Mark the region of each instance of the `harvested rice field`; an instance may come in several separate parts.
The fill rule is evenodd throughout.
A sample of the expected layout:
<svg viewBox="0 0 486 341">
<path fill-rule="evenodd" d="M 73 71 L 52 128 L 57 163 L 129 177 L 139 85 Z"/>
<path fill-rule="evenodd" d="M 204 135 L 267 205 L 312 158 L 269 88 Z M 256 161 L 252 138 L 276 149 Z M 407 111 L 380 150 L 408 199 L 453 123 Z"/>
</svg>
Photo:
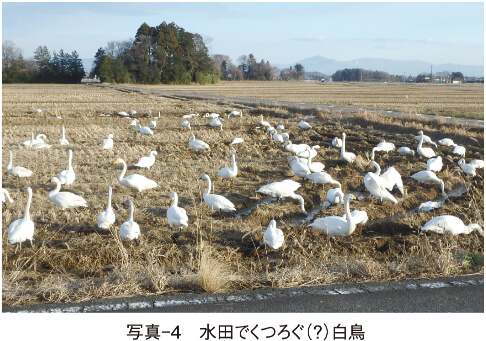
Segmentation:
<svg viewBox="0 0 486 341">
<path fill-rule="evenodd" d="M 267 287 L 283 288 L 323 284 L 429 278 L 484 272 L 484 239 L 477 230 L 465 235 L 443 235 L 418 231 L 429 219 L 447 214 L 459 217 L 465 224 L 478 223 L 484 228 L 484 170 L 478 168 L 476 176 L 467 176 L 461 169 L 452 147 L 425 145 L 442 157 L 443 167 L 436 175 L 444 182 L 445 198 L 438 183 L 420 184 L 409 176 L 427 168 L 426 159 L 417 155 L 377 152 L 374 158 L 383 171 L 392 166 L 401 174 L 405 190 L 403 195 L 395 188 L 390 192 L 399 202 L 381 201 L 371 196 L 364 184 L 364 175 L 375 170 L 370 165 L 371 149 L 383 140 L 415 150 L 418 144 L 413 138 L 421 130 L 435 141 L 446 137 L 465 147 L 465 160 L 484 159 L 484 127 L 479 124 L 454 123 L 439 117 L 433 119 L 412 115 L 432 107 L 434 112 L 460 116 L 483 111 L 482 88 L 470 90 L 469 86 L 443 89 L 447 103 L 438 104 L 435 89 L 420 92 L 420 101 L 408 91 L 397 92 L 395 101 L 382 100 L 378 85 L 343 85 L 341 90 L 349 93 L 341 98 L 336 94 L 318 99 L 320 103 L 395 110 L 389 103 L 398 103 L 406 114 L 401 118 L 372 114 L 359 109 L 355 112 L 321 111 L 290 106 L 251 106 L 222 101 L 185 100 L 163 95 L 163 90 L 172 91 L 226 93 L 230 96 L 251 98 L 251 83 L 233 83 L 206 87 L 149 87 L 162 90 L 160 94 L 124 91 L 90 85 L 2 85 L 2 187 L 8 190 L 14 201 L 2 203 L 2 297 L 4 306 L 51 302 L 79 302 L 96 298 L 184 292 L 224 292 Z M 261 116 L 273 126 L 283 124 L 293 144 L 319 145 L 313 161 L 324 163 L 326 172 L 339 182 L 344 193 L 351 193 L 357 198 L 350 202 L 350 210 L 366 210 L 369 221 L 358 225 L 352 234 L 331 239 L 327 234 L 309 226 L 316 218 L 344 215 L 343 204 L 325 206 L 327 192 L 335 186 L 315 184 L 294 174 L 287 160 L 292 154 L 260 127 Z M 87 202 L 87 207 L 61 210 L 47 198 L 56 185 L 48 180 L 67 168 L 69 148 L 73 152 L 72 166 L 76 175 L 74 183 L 61 189 L 82 196 Z M 23 216 L 27 198 L 26 185 L 34 191 L 29 214 L 35 225 L 34 240 L 17 245 L 8 243 L 8 225 Z M 287 198 L 279 201 L 255 192 L 263 185 L 290 178 L 302 185 L 295 192 L 303 197 L 305 213 L 301 212 L 299 201 Z M 305 102 L 312 93 L 303 82 L 282 92 L 279 84 L 259 89 L 261 98 L 283 98 L 287 101 Z M 139 193 L 120 184 L 118 179 L 123 167 L 113 162 L 120 158 L 127 162 L 127 175 L 138 173 L 155 181 L 160 186 Z M 176 239 L 167 219 L 171 191 L 178 194 L 180 206 L 187 211 L 189 222 Z M 201 177 L 206 173 L 212 180 L 211 192 L 224 196 L 234 204 L 236 211 L 219 213 L 210 209 L 202 199 L 208 185 Z M 121 241 L 119 228 L 128 218 L 127 199 L 134 202 L 133 220 L 140 225 L 140 237 L 132 241 Z M 117 219 L 109 231 L 98 228 L 97 217 L 107 206 L 107 185 L 113 186 L 112 207 Z M 276 250 L 264 245 L 263 234 L 272 218 L 283 232 L 286 241 Z M 347 151 L 357 155 L 353 164 L 340 159 L 340 149 L 332 146 L 331 141 L 345 132 Z M 216 175 L 222 167 L 231 167 L 231 149 L 236 150 L 237 178 L 224 181 Z M 31 139 L 31 133 L 46 135 L 50 148 L 41 149 L 25 147 L 22 143 Z M 152 119 L 157 122 L 153 135 L 141 135 L 128 124 L 135 117 L 146 127 Z M 31 177 L 19 178 L 7 173 L 10 150 L 13 155 L 13 165 L 33 170 Z M 189 147 L 189 133 L 208 143 L 211 149 L 198 152 Z M 151 151 L 157 151 L 155 164 L 149 169 L 133 166 L 143 156 L 148 156 Z M 210 126 L 206 113 L 218 113 L 224 118 L 222 130 Z M 418 206 L 425 201 L 438 201 L 440 208 L 420 213 Z M 102 150 L 102 141 L 113 133 L 114 149 Z M 191 130 L 182 126 L 183 115 L 199 114 L 189 119 Z M 310 124 L 312 129 L 302 130 L 296 126 L 302 119 Z M 63 126 L 69 145 L 59 145 Z M 474 93 L 473 99 L 464 100 L 462 90 Z M 232 110 L 242 111 L 242 117 L 227 117 Z M 235 137 L 244 138 L 244 143 L 229 145 Z M 127 118 L 116 113 L 138 111 Z"/>
</svg>

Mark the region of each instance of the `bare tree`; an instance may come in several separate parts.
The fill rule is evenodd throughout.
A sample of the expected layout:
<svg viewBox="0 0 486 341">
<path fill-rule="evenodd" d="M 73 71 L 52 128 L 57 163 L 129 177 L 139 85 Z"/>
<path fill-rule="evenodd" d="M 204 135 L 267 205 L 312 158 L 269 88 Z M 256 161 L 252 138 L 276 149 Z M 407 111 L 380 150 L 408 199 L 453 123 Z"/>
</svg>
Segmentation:
<svg viewBox="0 0 486 341">
<path fill-rule="evenodd" d="M 13 61 L 14 61 L 18 60 L 22 58 L 22 52 L 20 48 L 16 47 L 13 41 L 9 40 L 6 40 L 2 42 L 2 69 L 4 70 L 8 70 L 11 66 Z"/>
</svg>

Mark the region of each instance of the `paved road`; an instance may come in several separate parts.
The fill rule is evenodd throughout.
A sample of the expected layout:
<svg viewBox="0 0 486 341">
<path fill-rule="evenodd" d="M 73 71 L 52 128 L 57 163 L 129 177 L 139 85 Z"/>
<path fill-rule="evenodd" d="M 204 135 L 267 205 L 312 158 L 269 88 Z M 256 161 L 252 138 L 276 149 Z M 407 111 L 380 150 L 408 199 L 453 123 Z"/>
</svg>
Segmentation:
<svg viewBox="0 0 486 341">
<path fill-rule="evenodd" d="M 411 280 L 396 282 L 370 283 L 339 285 L 332 285 L 286 289 L 268 289 L 226 294 L 197 294 L 163 295 L 101 300 L 72 304 L 49 304 L 25 306 L 16 308 L 4 308 L 3 312 L 195 312 L 386 312 L 477 312 L 484 313 L 484 275 L 422 280 Z"/>
<path fill-rule="evenodd" d="M 297 102 L 281 101 L 261 99 L 245 98 L 216 95 L 201 94 L 178 91 L 168 91 L 159 89 L 139 87 L 133 85 L 129 86 L 121 85 L 116 85 L 100 83 L 89 83 L 92 85 L 103 87 L 109 87 L 120 90 L 138 93 L 147 93 L 175 98 L 190 100 L 202 100 L 231 101 L 232 103 L 251 104 L 259 104 L 296 107 L 309 108 L 315 108 L 323 110 L 337 110 L 347 112 L 361 110 L 365 110 L 369 113 L 382 114 L 394 116 L 400 116 L 404 113 L 392 111 L 375 110 L 367 108 L 363 108 L 336 106 L 320 104 Z M 467 124 L 480 125 L 484 126 L 484 120 L 479 120 L 462 118 L 444 117 L 451 121 L 455 121 Z M 426 117 L 430 119 L 435 119 L 437 116 L 431 115 L 416 114 L 417 116 Z"/>
</svg>

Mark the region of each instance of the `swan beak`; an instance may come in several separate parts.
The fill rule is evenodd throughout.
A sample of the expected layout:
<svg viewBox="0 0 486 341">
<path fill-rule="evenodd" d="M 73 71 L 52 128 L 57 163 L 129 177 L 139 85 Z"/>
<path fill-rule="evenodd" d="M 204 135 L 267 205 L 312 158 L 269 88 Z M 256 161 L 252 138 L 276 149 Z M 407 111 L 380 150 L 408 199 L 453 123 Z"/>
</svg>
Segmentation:
<svg viewBox="0 0 486 341">
<path fill-rule="evenodd" d="M 117 163 L 117 161 L 115 161 L 111 164 L 116 165 Z"/>
</svg>

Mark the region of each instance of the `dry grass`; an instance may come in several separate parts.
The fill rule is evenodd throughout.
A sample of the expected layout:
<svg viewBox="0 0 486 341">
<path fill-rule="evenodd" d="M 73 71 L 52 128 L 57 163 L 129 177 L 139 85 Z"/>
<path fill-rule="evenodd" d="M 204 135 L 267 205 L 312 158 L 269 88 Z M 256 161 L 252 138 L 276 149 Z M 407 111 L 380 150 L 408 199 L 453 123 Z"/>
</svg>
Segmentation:
<svg viewBox="0 0 486 341">
<path fill-rule="evenodd" d="M 418 234 L 418 229 L 431 217 L 442 214 L 455 214 L 466 222 L 482 222 L 484 215 L 484 178 L 482 174 L 473 179 L 465 179 L 449 149 L 441 148 L 446 169 L 441 174 L 448 192 L 462 189 L 467 184 L 467 191 L 459 197 L 452 197 L 436 212 L 406 215 L 422 201 L 438 199 L 439 189 L 433 185 L 428 189 L 409 180 L 408 175 L 424 168 L 424 162 L 394 153 L 378 155 L 378 160 L 383 169 L 392 165 L 406 178 L 407 197 L 400 197 L 398 206 L 387 203 L 380 205 L 370 199 L 352 202 L 351 209 L 366 209 L 371 221 L 348 236 L 331 243 L 327 236 L 307 226 L 296 202 L 289 200 L 256 206 L 262 200 L 254 193 L 261 185 L 293 176 L 286 162 L 288 154 L 270 140 L 269 135 L 255 129 L 261 113 L 272 123 L 285 125 L 296 143 L 320 144 L 321 148 L 315 160 L 326 163 L 326 170 L 343 184 L 343 190 L 364 194 L 363 176 L 369 171 L 367 157 L 372 147 L 383 139 L 400 145 L 417 146 L 410 138 L 420 129 L 433 138 L 450 137 L 467 148 L 467 159 L 484 158 L 483 127 L 449 123 L 440 119 L 430 120 L 410 115 L 401 119 L 366 113 L 324 112 L 287 107 L 246 106 L 206 101 L 185 101 L 149 94 L 129 93 L 83 85 L 7 85 L 3 87 L 2 148 L 2 186 L 9 190 L 15 201 L 2 207 L 2 294 L 4 305 L 18 305 L 40 302 L 84 301 L 95 298 L 187 291 L 215 292 L 264 287 L 286 287 L 332 283 L 390 280 L 484 272 L 484 241 L 475 233 L 468 236 L 442 236 Z M 73 149 L 73 165 L 77 180 L 68 190 L 86 197 L 89 208 L 62 211 L 47 200 L 47 194 L 53 187 L 47 180 L 66 168 L 68 148 Z M 129 167 L 127 174 L 140 173 L 159 182 L 160 188 L 137 194 L 118 184 L 117 177 L 122 168 L 111 163 L 119 157 L 124 158 L 130 166 L 153 149 L 158 152 L 155 165 L 149 170 Z M 188 131 L 180 126 L 182 114 L 212 112 L 227 113 L 235 109 L 244 111 L 244 117 L 225 120 L 223 132 L 207 127 L 208 120 L 200 117 L 193 120 L 193 132 L 211 145 L 211 150 L 197 154 L 188 147 Z M 7 226 L 23 214 L 25 200 L 24 185 L 33 188 L 31 215 L 36 227 L 34 246 L 25 243 L 19 251 L 7 242 Z M 126 118 L 99 116 L 132 109 L 144 113 L 148 109 L 161 114 L 154 136 L 140 136 L 131 131 Z M 205 172 L 213 179 L 213 192 L 227 196 L 236 206 L 241 219 L 229 214 L 220 215 L 211 212 L 201 199 L 207 184 L 200 178 Z M 179 193 L 179 205 L 187 210 L 191 223 L 175 244 L 172 240 L 166 216 L 171 191 Z M 316 209 L 316 218 L 328 215 L 343 215 L 343 206 L 318 209 L 326 194 L 321 187 L 306 183 L 297 191 L 304 196 L 308 213 Z M 128 199 L 135 202 L 134 220 L 141 226 L 141 238 L 134 242 L 121 242 L 117 229 L 128 218 L 128 208 L 122 204 Z M 113 186 L 113 205 L 117 220 L 111 231 L 100 231 L 96 226 L 97 215 L 105 209 L 108 183 Z M 239 175 L 231 183 L 214 177 L 219 169 L 230 165 L 230 141 L 237 136 L 244 137 L 245 143 L 235 146 Z M 261 243 L 266 226 L 272 217 L 285 234 L 285 246 L 275 251 L 264 247 Z M 346 165 L 340 161 L 338 151 L 329 147 L 330 140 L 343 131 L 347 133 L 347 147 L 359 156 L 361 163 Z M 34 170 L 34 176 L 27 179 L 13 178 L 5 172 L 9 149 L 14 152 L 14 163 Z M 30 138 L 30 131 L 45 133 L 53 147 L 47 150 L 33 150 L 19 144 Z M 109 133 L 114 133 L 115 147 L 112 151 L 101 151 L 101 142 Z M 314 129 L 306 132 L 299 131 L 295 124 L 306 116 Z M 61 125 L 65 126 L 70 146 L 59 146 L 54 142 L 61 136 Z M 39 115 L 27 114 L 37 108 L 45 110 Z M 148 125 L 149 118 L 141 117 L 143 125 Z"/>
</svg>

